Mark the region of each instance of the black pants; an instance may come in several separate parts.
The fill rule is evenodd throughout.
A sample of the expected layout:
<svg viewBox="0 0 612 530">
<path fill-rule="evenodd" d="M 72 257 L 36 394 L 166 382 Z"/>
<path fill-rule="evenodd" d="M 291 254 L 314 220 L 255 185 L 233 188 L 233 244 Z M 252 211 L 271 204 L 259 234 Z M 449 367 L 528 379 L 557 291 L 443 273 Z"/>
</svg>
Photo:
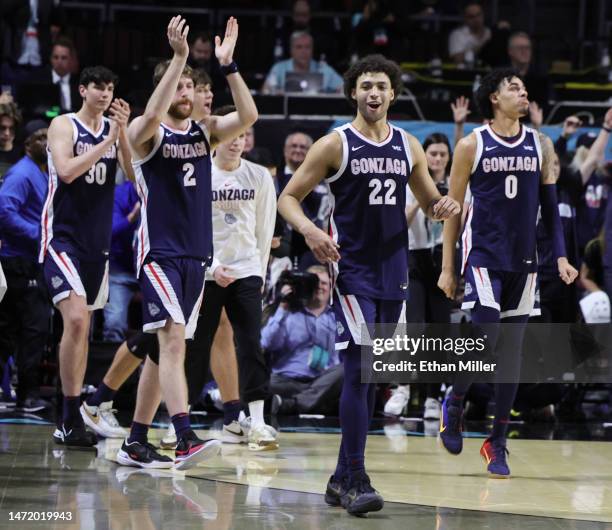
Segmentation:
<svg viewBox="0 0 612 530">
<path fill-rule="evenodd" d="M 292 408 L 280 411 L 286 413 L 315 413 L 338 416 L 340 396 L 342 389 L 344 371 L 342 363 L 326 370 L 313 380 L 305 382 L 293 379 L 277 374 L 272 374 L 270 384 L 271 393 L 278 394 L 283 398 L 283 402 L 291 402 Z"/>
<path fill-rule="evenodd" d="M 578 304 L 576 292 L 576 288 L 574 284 L 566 285 L 559 277 L 554 278 L 544 278 L 540 279 L 540 296 L 541 316 L 534 319 L 539 322 L 566 323 L 576 322 L 577 318 Z"/>
<path fill-rule="evenodd" d="M 262 279 L 256 275 L 234 281 L 227 288 L 222 288 L 213 281 L 206 281 L 204 297 L 197 328 L 193 341 L 187 341 L 186 373 L 189 391 L 189 403 L 196 403 L 207 377 L 211 346 L 219 324 L 221 312 L 225 308 L 234 333 L 239 373 L 239 381 L 242 400 L 246 403 L 267 398 L 269 394 L 270 371 L 263 354 L 260 343 L 262 312 Z"/>
<path fill-rule="evenodd" d="M 432 249 L 409 250 L 409 279 L 408 298 L 406 308 L 406 321 L 410 323 L 450 323 L 451 303 L 442 290 L 438 288 L 437 283 L 441 270 L 441 246 L 439 245 Z"/>
<path fill-rule="evenodd" d="M 0 304 L 0 359 L 3 365 L 12 354 L 16 361 L 18 373 L 17 401 L 21 404 L 27 397 L 38 397 L 40 384 L 40 365 L 48 340 L 51 309 L 41 267 L 37 264 L 21 258 L 2 258 L 1 262 L 7 281 L 7 291 L 3 300 Z"/>
</svg>

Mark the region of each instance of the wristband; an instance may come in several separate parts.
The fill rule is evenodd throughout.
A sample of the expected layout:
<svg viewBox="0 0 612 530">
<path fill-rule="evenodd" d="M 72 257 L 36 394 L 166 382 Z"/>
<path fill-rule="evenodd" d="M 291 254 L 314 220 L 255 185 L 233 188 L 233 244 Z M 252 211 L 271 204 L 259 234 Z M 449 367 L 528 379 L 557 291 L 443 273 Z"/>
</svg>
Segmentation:
<svg viewBox="0 0 612 530">
<path fill-rule="evenodd" d="M 226 65 L 220 65 L 220 69 L 221 73 L 225 76 L 235 73 L 238 73 L 238 66 L 236 62 L 232 61 L 230 64 Z"/>
<path fill-rule="evenodd" d="M 608 127 L 604 124 L 602 125 L 602 129 L 609 133 L 612 133 L 612 128 Z"/>
</svg>

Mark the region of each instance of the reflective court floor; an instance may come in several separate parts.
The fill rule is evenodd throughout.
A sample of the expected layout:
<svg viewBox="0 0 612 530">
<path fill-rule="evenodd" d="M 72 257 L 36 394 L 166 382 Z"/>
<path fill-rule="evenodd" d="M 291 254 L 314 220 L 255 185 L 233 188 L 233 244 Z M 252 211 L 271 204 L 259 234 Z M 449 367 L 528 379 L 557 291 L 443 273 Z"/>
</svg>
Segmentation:
<svg viewBox="0 0 612 530">
<path fill-rule="evenodd" d="M 282 428 L 279 451 L 254 453 L 242 446 L 224 445 L 220 456 L 188 472 L 148 471 L 118 466 L 113 460 L 121 441 L 102 441 L 95 450 L 66 449 L 52 443 L 52 425 L 16 424 L 0 421 L 0 528 L 113 529 L 239 529 L 280 528 L 310 529 L 373 528 L 377 530 L 414 528 L 435 529 L 517 528 L 526 529 L 612 529 L 612 444 L 609 440 L 610 428 L 599 431 L 599 441 L 520 439 L 509 441 L 511 480 L 488 479 L 478 451 L 483 438 L 467 438 L 463 454 L 455 458 L 440 449 L 435 438 L 386 429 L 369 437 L 366 460 L 373 485 L 384 495 L 386 508 L 365 518 L 350 517 L 343 509 L 326 507 L 322 494 L 336 458 L 340 436 L 331 429 L 301 428 Z M 54 522 L 22 521 L 15 519 L 17 512 L 26 512 L 26 517 L 64 517 Z M 165 431 L 157 429 L 151 438 L 153 442 Z"/>
</svg>

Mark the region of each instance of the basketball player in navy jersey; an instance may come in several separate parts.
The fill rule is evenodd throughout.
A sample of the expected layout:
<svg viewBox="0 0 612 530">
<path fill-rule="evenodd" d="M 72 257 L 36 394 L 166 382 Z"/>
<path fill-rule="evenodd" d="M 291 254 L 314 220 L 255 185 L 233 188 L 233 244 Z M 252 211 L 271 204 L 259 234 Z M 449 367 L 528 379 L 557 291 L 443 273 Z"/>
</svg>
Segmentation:
<svg viewBox="0 0 612 530">
<path fill-rule="evenodd" d="M 523 82 L 512 70 L 494 70 L 483 79 L 476 96 L 481 113 L 491 121 L 460 140 L 457 145 L 451 170 L 449 195 L 462 205 L 468 183 L 472 197 L 463 234 L 462 259 L 466 285 L 463 308 L 470 308 L 473 323 L 485 327 L 490 348 L 496 348 L 500 322 L 525 324 L 534 306 L 537 268 L 536 247 L 536 222 L 539 208 L 548 233 L 552 235 L 553 249 L 560 277 L 567 285 L 576 279 L 577 271 L 568 263 L 557 203 L 554 169 L 554 149 L 550 138 L 521 124 L 519 119 L 528 113 L 527 91 Z M 480 451 L 487 464 L 487 469 L 491 477 L 506 478 L 511 474 L 506 461 L 506 434 L 509 415 L 518 385 L 523 327 L 513 326 L 496 351 L 498 372 L 504 379 L 517 382 L 496 384 L 496 410 L 492 433 L 484 443 Z M 452 391 L 443 404 L 439 439 L 450 454 L 459 454 L 463 448 L 461 428 L 464 398 L 473 379 L 468 372 L 457 375 Z M 454 297 L 456 286 L 454 255 L 460 224 L 459 216 L 445 222 L 443 237 L 443 266 L 438 285 L 450 299 Z"/>
<path fill-rule="evenodd" d="M 362 323 L 396 323 L 402 319 L 407 287 L 408 253 L 407 224 L 405 214 L 405 191 L 408 184 L 424 211 L 434 219 L 446 219 L 458 213 L 460 208 L 455 200 L 440 195 L 428 173 L 425 155 L 418 141 L 387 121 L 387 111 L 401 88 L 400 70 L 396 64 L 379 55 L 366 57 L 351 67 L 345 75 L 344 93 L 357 110 L 357 116 L 351 123 L 338 128 L 315 143 L 279 198 L 279 211 L 294 228 L 304 235 L 307 244 L 321 263 L 334 263 L 336 274 L 334 307 L 338 323 L 337 346 L 342 351 L 345 374 L 340 406 L 342 435 L 337 468 L 328 483 L 325 500 L 330 505 L 343 505 L 351 515 L 383 509 L 383 498 L 372 487 L 364 465 L 364 455 L 368 428 L 373 412 L 375 385 L 361 382 L 361 346 L 369 343 L 369 337 L 362 337 Z M 300 203 L 325 178 L 330 186 L 333 206 L 329 235 L 317 227 L 304 215 Z"/>
<path fill-rule="evenodd" d="M 228 21 L 224 39 L 216 38 L 215 54 L 228 81 L 237 110 L 225 116 L 209 117 L 198 123 L 190 119 L 193 107 L 194 83 L 192 70 L 186 65 L 189 49 L 187 42 L 188 26 L 183 18 L 176 16 L 171 19 L 167 31 L 169 43 L 174 52 L 173 59 L 156 66 L 154 77 L 155 88 L 142 115 L 131 123 L 128 132 L 130 143 L 134 156 L 137 189 L 142 201 L 141 224 L 138 232 L 137 267 L 143 294 L 144 331 L 157 333 L 160 351 L 158 374 L 154 365 L 148 357 L 142 376 L 150 385 L 139 385 L 139 393 L 143 389 L 151 393 L 150 399 L 141 400 L 142 406 L 136 410 L 131 433 L 117 456 L 121 463 L 154 468 L 159 457 L 147 443 L 147 431 L 159 403 L 159 384 L 176 432 L 175 468 L 186 469 L 219 452 L 219 441 L 204 442 L 197 437 L 191 428 L 188 415 L 187 392 L 184 368 L 185 339 L 193 337 L 203 296 L 205 267 L 212 261 L 211 168 L 211 149 L 219 142 L 239 135 L 257 120 L 257 108 L 232 58 L 238 34 L 238 23 L 232 16 Z"/>
<path fill-rule="evenodd" d="M 79 411 L 81 390 L 86 367 L 89 326 L 91 311 L 104 307 L 108 296 L 108 259 L 111 235 L 116 163 L 120 161 L 127 175 L 132 173 L 123 161 L 129 166 L 130 156 L 126 130 L 130 107 L 120 99 L 112 100 L 118 78 L 104 66 L 85 68 L 80 76 L 79 91 L 83 101 L 81 109 L 76 113 L 59 116 L 52 121 L 48 133 L 49 173 L 49 189 L 41 220 L 41 244 L 39 260 L 43 265 L 45 277 L 51 298 L 63 317 L 63 332 L 59 350 L 60 375 L 64 397 L 62 417 L 53 435 L 57 443 L 72 446 L 93 446 L 97 441 L 95 435 L 86 430 Z M 103 117 L 108 109 L 111 118 Z"/>
</svg>

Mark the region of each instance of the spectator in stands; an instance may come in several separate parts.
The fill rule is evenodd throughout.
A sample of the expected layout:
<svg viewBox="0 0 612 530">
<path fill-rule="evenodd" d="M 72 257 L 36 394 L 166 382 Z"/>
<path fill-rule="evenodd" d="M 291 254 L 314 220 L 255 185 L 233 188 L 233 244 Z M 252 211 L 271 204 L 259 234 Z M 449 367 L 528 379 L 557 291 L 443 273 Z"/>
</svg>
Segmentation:
<svg viewBox="0 0 612 530">
<path fill-rule="evenodd" d="M 72 41 L 66 37 L 59 37 L 52 46 L 50 58 L 50 66 L 42 69 L 33 71 L 26 81 L 18 88 L 17 98 L 23 108 L 27 108 L 32 114 L 39 115 L 45 112 L 49 106 L 56 105 L 60 108 L 61 112 L 72 112 L 80 108 L 82 98 L 79 93 L 78 86 L 78 76 L 75 70 L 76 50 Z"/>
<path fill-rule="evenodd" d="M 397 3 L 390 0 L 367 0 L 364 5 L 363 11 L 353 17 L 354 49 L 360 57 L 370 54 L 382 54 L 389 58 L 398 59 L 401 51 L 400 35 L 401 29 L 398 15 L 396 11 Z"/>
<path fill-rule="evenodd" d="M 289 134 L 286 138 L 283 152 L 285 164 L 282 172 L 278 177 L 278 195 L 282 192 L 287 183 L 291 177 L 303 162 L 309 149 L 313 145 L 313 140 L 308 134 L 297 131 Z"/>
<path fill-rule="evenodd" d="M 582 257 L 587 243 L 598 235 L 603 225 L 608 195 L 609 184 L 608 180 L 598 168 L 604 162 L 605 152 L 612 128 L 612 107 L 605 114 L 603 124 L 599 134 L 585 133 L 579 136 L 576 143 L 577 148 L 573 159 L 569 167 L 570 173 L 577 179 L 579 174 L 583 187 L 582 195 L 577 205 L 576 217 L 578 245 L 579 251 Z"/>
<path fill-rule="evenodd" d="M 38 262 L 38 249 L 40 237 L 40 219 L 47 192 L 47 122 L 37 120 L 25 126 L 25 156 L 8 170 L 4 184 L 0 189 L 0 236 L 2 243 L 0 250 L 0 260 L 7 279 L 8 289 L 0 307 L 0 354 L 4 362 L 10 354 L 15 355 L 18 370 L 17 405 L 22 411 L 33 412 L 46 408 L 49 404 L 39 398 L 40 366 L 49 331 L 50 306 L 41 267 Z"/>
<path fill-rule="evenodd" d="M 314 265 L 307 270 L 317 275 L 319 280 L 318 287 L 308 302 L 297 310 L 290 310 L 289 302 L 282 302 L 262 330 L 262 346 L 270 356 L 272 367 L 272 374 L 270 384 L 271 393 L 275 395 L 272 402 L 272 413 L 288 414 L 307 413 L 337 414 L 343 376 L 343 371 L 335 347 L 336 320 L 329 304 L 331 285 L 329 274 L 325 266 Z M 286 285 L 281 288 L 281 295 L 290 295 L 292 288 Z"/>
<path fill-rule="evenodd" d="M 105 341 L 119 343 L 125 341 L 125 333 L 128 328 L 128 312 L 130 301 L 135 293 L 139 291 L 139 284 L 135 276 L 133 246 L 134 236 L 140 217 L 141 204 L 132 182 L 127 180 L 115 188 L 109 274 L 109 299 L 104 308 L 104 318 L 103 337 Z"/>
<path fill-rule="evenodd" d="M 279 91 L 285 91 L 287 74 L 291 72 L 307 74 L 310 73 L 316 73 L 321 74 L 322 80 L 318 92 L 341 92 L 343 84 L 341 76 L 324 61 L 317 61 L 313 60 L 313 38 L 308 32 L 293 32 L 290 39 L 291 58 L 286 60 L 280 61 L 273 65 L 266 79 L 262 89 L 263 93 L 275 93 Z"/>
<path fill-rule="evenodd" d="M 219 69 L 219 64 L 214 55 L 214 43 L 211 35 L 205 32 L 201 32 L 195 34 L 189 48 L 189 53 L 188 64 L 195 69 L 203 69 L 208 75 L 211 81 L 211 85 L 219 88 L 224 87 L 226 83 L 224 78 Z"/>
<path fill-rule="evenodd" d="M 533 61 L 533 45 L 531 39 L 528 34 L 522 31 L 519 31 L 511 34 L 508 40 L 508 62 L 511 67 L 516 70 L 523 80 L 527 89 L 530 102 L 536 102 L 542 107 L 546 107 L 551 96 L 551 84 L 547 75 L 539 70 Z"/>
<path fill-rule="evenodd" d="M 584 259 L 580 271 L 580 278 L 582 285 L 587 292 L 591 293 L 603 290 L 604 286 L 603 252 L 604 250 L 604 232 L 602 229 L 599 235 L 588 243 L 585 249 Z"/>
<path fill-rule="evenodd" d="M 277 178 L 279 195 L 291 177 L 304 160 L 308 151 L 312 145 L 313 141 L 309 135 L 301 132 L 296 132 L 289 134 L 285 141 L 284 154 L 285 166 L 283 172 L 279 174 Z M 304 200 L 303 204 L 304 212 L 318 227 L 325 230 L 330 211 L 330 204 L 329 187 L 325 182 L 321 182 Z M 291 257 L 294 263 L 297 263 L 301 271 L 318 262 L 306 244 L 302 235 L 297 231 L 291 231 Z"/>
<path fill-rule="evenodd" d="M 16 104 L 11 102 L 0 104 L 0 185 L 2 182 L 2 178 L 10 166 L 17 162 L 21 153 L 21 149 L 15 144 L 16 133 L 21 121 L 21 114 Z"/>
<path fill-rule="evenodd" d="M 242 156 L 247 160 L 266 167 L 270 172 L 272 176 L 276 178 L 276 163 L 272 154 L 268 148 L 259 146 L 256 146 L 256 139 L 254 127 L 250 127 L 245 133 L 245 147 Z M 275 186 L 277 186 L 276 179 L 275 180 Z"/>
<path fill-rule="evenodd" d="M 452 61 L 458 64 L 474 64 L 477 56 L 481 49 L 491 37 L 491 30 L 485 25 L 482 5 L 478 2 L 471 1 L 466 4 L 463 12 L 465 24 L 452 31 L 449 37 L 449 55 Z"/>
</svg>

